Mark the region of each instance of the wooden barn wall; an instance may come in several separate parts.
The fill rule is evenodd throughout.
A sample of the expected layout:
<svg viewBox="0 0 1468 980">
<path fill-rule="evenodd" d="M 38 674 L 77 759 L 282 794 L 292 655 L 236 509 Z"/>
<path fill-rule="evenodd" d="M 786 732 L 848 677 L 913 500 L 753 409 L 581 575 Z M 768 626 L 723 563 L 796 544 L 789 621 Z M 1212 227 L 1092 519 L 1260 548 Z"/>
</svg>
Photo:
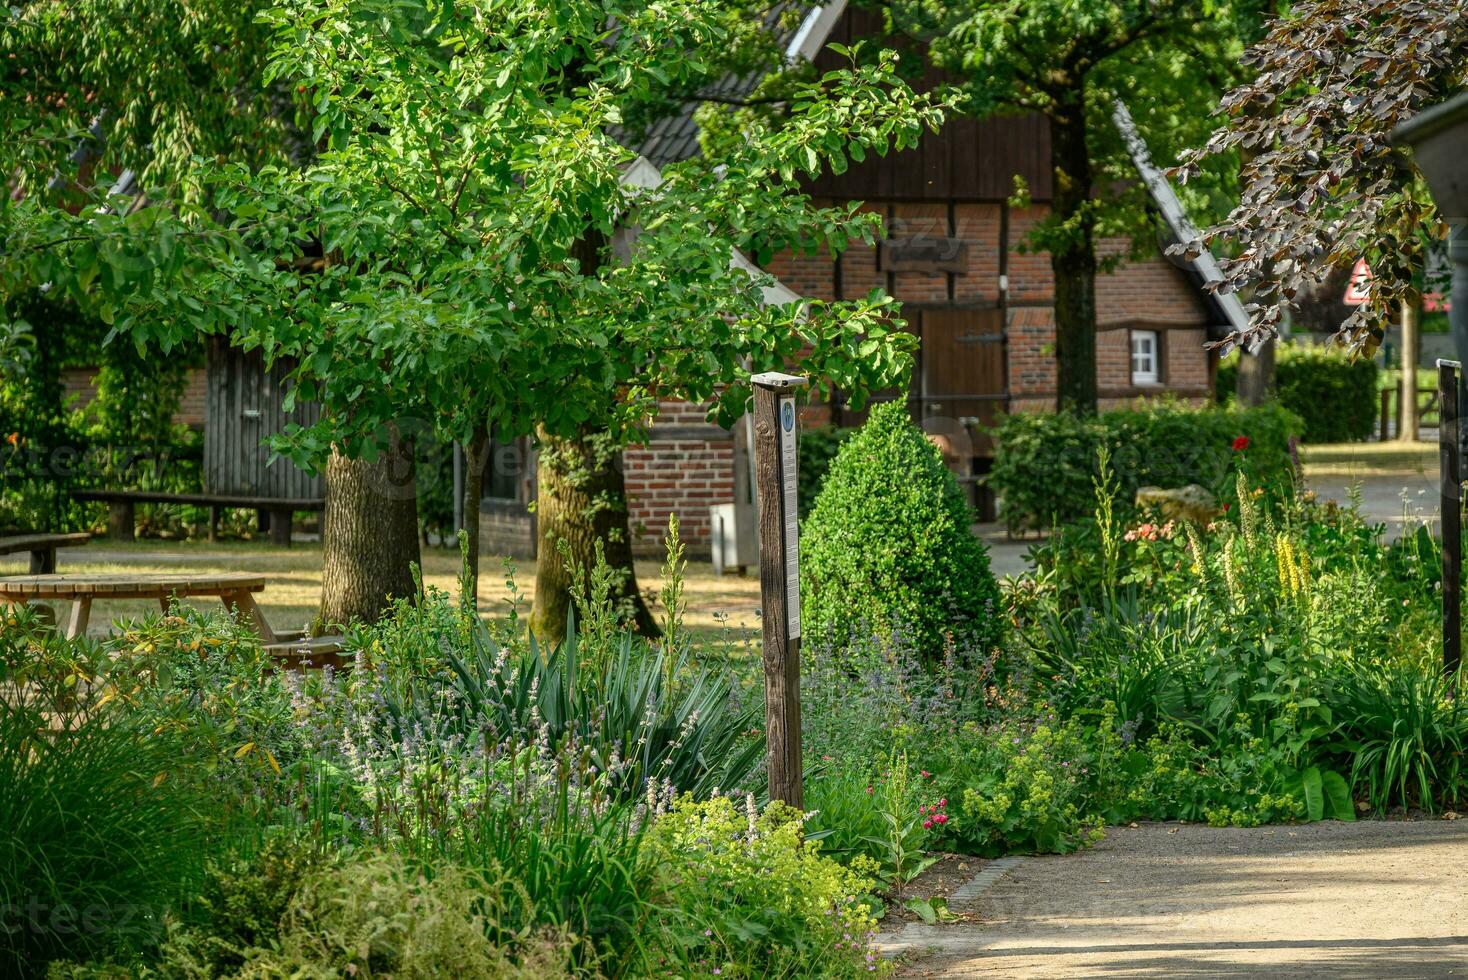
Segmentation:
<svg viewBox="0 0 1468 980">
<path fill-rule="evenodd" d="M 884 157 L 870 156 L 861 163 L 853 163 L 842 176 L 827 174 L 809 183 L 812 195 L 843 200 L 919 200 L 1002 201 L 1014 195 L 1016 174 L 1024 179 L 1035 202 L 1049 201 L 1052 195 L 1048 122 L 1042 114 L 1033 113 L 980 119 L 952 115 L 939 134 L 925 133 L 917 148 Z M 849 8 L 833 30 L 830 41 L 848 45 L 882 36 L 881 19 L 870 11 Z M 822 72 L 841 68 L 841 58 L 826 49 L 815 60 Z M 943 75 L 929 66 L 918 88 L 930 87 L 942 80 Z M 894 47 L 915 50 L 911 42 L 888 42 Z"/>
<path fill-rule="evenodd" d="M 284 411 L 284 397 L 289 388 L 287 378 L 291 365 L 278 361 L 267 373 L 260 352 L 240 352 L 217 338 L 210 345 L 207 382 L 204 469 L 205 492 L 281 498 L 315 498 L 324 496 L 324 478 L 312 475 L 282 458 L 270 464 L 271 452 L 265 441 L 292 421 L 307 426 L 319 419 L 319 405 L 298 403 L 292 412 Z"/>
</svg>

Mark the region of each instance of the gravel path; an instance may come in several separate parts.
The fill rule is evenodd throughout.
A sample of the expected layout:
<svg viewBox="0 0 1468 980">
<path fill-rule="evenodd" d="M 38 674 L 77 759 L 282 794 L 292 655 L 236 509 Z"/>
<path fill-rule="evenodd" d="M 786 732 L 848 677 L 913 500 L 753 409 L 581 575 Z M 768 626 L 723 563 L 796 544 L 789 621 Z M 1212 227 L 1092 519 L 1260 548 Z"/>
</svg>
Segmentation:
<svg viewBox="0 0 1468 980">
<path fill-rule="evenodd" d="M 945 926 L 907 925 L 888 945 L 889 951 L 905 950 L 903 975 L 1000 978 L 1104 978 L 1292 977 L 1341 979 L 1468 977 L 1468 820 L 1417 822 L 1368 822 L 1251 829 L 1225 829 L 1157 824 L 1111 830 L 1102 845 L 1077 855 L 1026 858 L 967 907 L 973 921 Z"/>
</svg>

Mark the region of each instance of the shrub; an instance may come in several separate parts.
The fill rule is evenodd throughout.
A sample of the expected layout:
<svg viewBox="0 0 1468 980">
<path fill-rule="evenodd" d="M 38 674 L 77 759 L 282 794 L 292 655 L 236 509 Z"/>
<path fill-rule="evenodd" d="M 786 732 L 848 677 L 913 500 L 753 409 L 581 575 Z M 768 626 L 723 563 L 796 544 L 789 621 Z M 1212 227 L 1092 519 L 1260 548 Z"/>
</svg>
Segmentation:
<svg viewBox="0 0 1468 980">
<path fill-rule="evenodd" d="M 946 828 L 964 850 L 986 855 L 1016 852 L 1066 853 L 1101 839 L 1100 818 L 1084 806 L 1088 768 L 1081 765 L 1086 733 L 1078 723 L 1061 724 L 1045 716 L 1033 721 L 1005 719 L 987 727 L 969 726 L 954 739 L 944 739 L 939 778 L 954 802 L 954 821 Z"/>
<path fill-rule="evenodd" d="M 1463 768 L 1464 753 L 1468 751 L 1468 714 L 1453 693 L 1454 684 L 1442 676 L 1438 663 L 1405 662 L 1368 662 L 1349 667 L 1337 685 L 1331 701 L 1341 720 L 1342 747 L 1352 758 L 1352 782 L 1377 811 L 1391 806 L 1420 807 L 1432 813 L 1438 801 L 1455 806 L 1468 791 L 1468 775 Z"/>
<path fill-rule="evenodd" d="M 206 823 L 207 803 L 178 773 L 174 740 L 159 736 L 115 710 L 94 710 L 86 720 L 58 731 L 49 729 L 45 716 L 8 703 L 0 708 L 0 908 L 6 915 L 4 942 L 0 944 L 0 974 L 30 976 L 52 959 L 145 950 L 160 940 L 164 915 L 202 865 L 207 846 Z"/>
<path fill-rule="evenodd" d="M 741 787 L 763 760 L 764 741 L 749 734 L 761 728 L 761 705 L 737 700 L 733 675 L 712 666 L 696 666 L 686 638 L 675 652 L 652 646 L 628 630 L 600 638 L 578 631 L 573 618 L 564 641 L 545 649 L 532 637 L 528 643 L 500 643 L 473 615 L 467 623 L 427 638 L 438 644 L 443 666 L 432 672 L 422 659 L 386 667 L 381 698 L 392 740 L 416 728 L 474 739 L 491 732 L 496 739 L 521 738 L 554 746 L 573 741 L 601 770 L 615 773 L 623 796 L 638 796 L 648 780 L 706 796 L 714 787 Z M 380 649 L 372 633 L 396 629 L 389 625 L 361 632 L 351 643 L 365 650 Z M 443 594 L 429 593 L 423 605 L 446 604 Z"/>
<path fill-rule="evenodd" d="M 251 977 L 294 977 L 389 976 L 411 980 L 428 980 L 444 976 L 530 978 L 570 976 L 569 941 L 554 934 L 532 933 L 515 943 L 497 943 L 490 935 L 499 910 L 491 896 L 495 893 L 479 874 L 448 864 L 434 866 L 428 875 L 398 855 L 373 854 L 306 879 L 284 915 L 278 939 L 269 947 L 257 950 L 241 975 Z"/>
<path fill-rule="evenodd" d="M 165 976 L 205 979 L 226 976 L 240 969 L 255 950 L 271 947 L 278 939 L 282 920 L 304 882 L 331 864 L 304 841 L 276 835 L 252 853 L 229 854 L 210 861 L 204 879 L 180 921 L 171 928 L 161 956 Z"/>
<path fill-rule="evenodd" d="M 686 797 L 676 802 L 672 813 L 653 824 L 648 843 L 662 866 L 668 898 L 680 912 L 668 924 L 699 975 L 719 974 L 724 977 L 827 977 L 860 976 L 876 970 L 875 921 L 861 898 L 874 887 L 869 859 L 859 858 L 847 869 L 804 842 L 802 813 L 777 802 L 759 812 L 750 796 L 741 807 L 722 795 L 699 804 Z"/>
<path fill-rule="evenodd" d="M 1301 429 L 1299 418 L 1275 405 L 1245 410 L 1190 408 L 1173 402 L 1154 402 L 1142 407 L 1086 416 L 1068 414 L 1016 413 L 1004 417 L 996 430 L 995 460 L 989 482 L 1001 498 L 1004 517 L 1012 531 L 1075 521 L 1090 513 L 1098 471 L 1098 449 L 1109 448 L 1121 506 L 1129 507 L 1139 487 L 1153 485 L 1169 489 L 1198 483 L 1222 499 L 1230 489 L 1230 478 L 1242 464 L 1255 484 L 1279 485 L 1288 481 L 1294 469 L 1287 440 Z M 1233 448 L 1239 436 L 1248 437 L 1247 449 L 1241 452 Z"/>
<path fill-rule="evenodd" d="M 853 428 L 839 428 L 832 426 L 823 426 L 799 430 L 798 499 L 801 519 L 807 517 L 820 493 L 831 465 L 843 443 L 857 430 Z"/>
<path fill-rule="evenodd" d="M 1378 392 L 1378 365 L 1369 357 L 1352 357 L 1345 349 L 1332 345 L 1278 344 L 1276 354 L 1276 398 L 1282 407 L 1299 416 L 1303 425 L 1302 437 L 1312 443 L 1329 443 L 1366 440 L 1373 435 L 1379 409 Z M 1239 355 L 1234 355 L 1220 362 L 1216 382 L 1220 400 L 1232 399 L 1236 383 Z"/>
<path fill-rule="evenodd" d="M 997 586 L 990 572 L 986 548 L 971 532 L 972 515 L 939 452 L 909 420 L 904 402 L 890 402 L 874 408 L 866 425 L 842 445 L 802 535 L 803 630 L 811 638 L 840 646 L 863 631 L 911 630 L 917 650 L 931 662 L 940 658 L 949 637 L 960 645 L 986 650 L 998 644 L 1001 628 Z"/>
</svg>

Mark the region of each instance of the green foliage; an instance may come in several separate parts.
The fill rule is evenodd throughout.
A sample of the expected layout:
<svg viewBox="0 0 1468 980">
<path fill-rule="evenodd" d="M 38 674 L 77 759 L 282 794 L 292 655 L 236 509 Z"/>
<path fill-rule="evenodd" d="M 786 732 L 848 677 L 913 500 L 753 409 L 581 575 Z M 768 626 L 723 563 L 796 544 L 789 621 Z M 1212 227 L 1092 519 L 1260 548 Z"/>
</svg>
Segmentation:
<svg viewBox="0 0 1468 980">
<path fill-rule="evenodd" d="M 896 75 L 893 54 L 798 83 L 782 119 L 753 125 L 721 157 L 670 164 L 655 190 L 622 179 L 634 157 L 617 139 L 626 112 L 673 87 L 696 86 L 729 31 L 727 9 L 709 0 L 686 0 L 676 10 L 609 0 L 566 21 L 539 0 L 504 7 L 486 0 L 444 7 L 391 0 L 282 0 L 261 17 L 273 46 L 264 84 L 285 84 L 319 151 L 300 167 L 211 159 L 194 175 L 207 187 L 208 207 L 190 211 L 171 201 L 79 222 L 27 198 L 4 213 L 14 242 L 0 273 L 19 286 L 52 277 L 57 289 L 91 302 L 118 330 L 173 346 L 206 331 L 296 362 L 299 396 L 323 403 L 321 424 L 287 434 L 279 446 L 301 460 L 320 461 L 334 441 L 353 455 L 376 454 L 385 422 L 409 414 L 431 420 L 440 439 L 462 439 L 487 424 L 504 437 L 610 430 L 627 439 L 670 397 L 709 403 L 725 422 L 744 412 L 749 373 L 798 362 L 820 387 L 862 392 L 889 384 L 909 371 L 911 341 L 890 321 L 890 301 L 882 296 L 830 303 L 765 306 L 766 277 L 733 266 L 739 247 L 761 254 L 791 247 L 838 250 L 875 240 L 879 221 L 851 206 L 815 208 L 801 184 L 834 158 L 906 148 L 942 120 L 943 99 L 912 93 Z M 334 261 L 305 273 L 295 258 L 330 242 Z M 637 247 L 620 256 L 611 241 L 615 225 L 638 227 Z M 508 26 L 491 44 L 466 44 L 489 19 Z M 564 29 L 539 31 L 548 16 Z"/>
<path fill-rule="evenodd" d="M 989 571 L 986 547 L 971 533 L 972 515 L 939 452 L 908 419 L 904 402 L 876 406 L 865 426 L 842 444 L 802 535 L 802 627 L 809 641 L 843 647 L 864 634 L 909 631 L 919 652 L 932 663 L 941 660 L 946 645 L 986 652 L 999 643 L 1001 624 L 997 587 Z"/>
<path fill-rule="evenodd" d="M 1334 443 L 1365 440 L 1372 437 L 1379 413 L 1378 386 L 1379 369 L 1372 358 L 1352 355 L 1340 347 L 1280 343 L 1276 349 L 1276 397 L 1281 406 L 1300 418 L 1303 425 L 1302 438 L 1312 443 Z M 1220 361 L 1215 385 L 1221 401 L 1231 398 L 1235 387 L 1239 354 Z"/>
<path fill-rule="evenodd" d="M 809 838 L 820 843 L 822 851 L 846 863 L 860 855 L 865 855 L 875 863 L 881 855 L 871 842 L 880 839 L 885 829 L 878 793 L 886 793 L 885 784 L 879 775 L 860 763 L 832 765 L 832 757 L 826 756 L 822 767 L 809 769 L 805 784 L 805 803 L 811 815 L 805 823 Z"/>
<path fill-rule="evenodd" d="M 436 865 L 429 875 L 397 854 L 368 855 L 312 875 L 300 884 L 285 912 L 277 935 L 269 946 L 254 949 L 248 965 L 233 977 L 294 977 L 389 976 L 426 980 L 444 976 L 528 978 L 572 976 L 569 939 L 549 932 L 535 932 L 512 943 L 500 943 L 488 927 L 497 922 L 499 909 L 492 897 L 495 891 L 480 874 L 447 864 Z"/>
<path fill-rule="evenodd" d="M 914 779 L 905 753 L 898 753 L 891 758 L 887 769 L 880 781 L 881 793 L 874 796 L 873 802 L 882 822 L 880 834 L 865 838 L 866 843 L 874 849 L 877 862 L 876 876 L 900 899 L 905 886 L 935 862 L 936 858 L 925 856 L 924 851 L 932 836 L 933 819 L 926 817 L 928 804 L 919 802 L 922 787 L 919 782 L 930 774 L 923 773 L 918 781 Z"/>
<path fill-rule="evenodd" d="M 849 428 L 837 428 L 833 426 L 802 428 L 799 433 L 798 498 L 801 520 L 808 517 L 824 485 L 826 476 L 842 444 L 857 430 Z"/>
<path fill-rule="evenodd" d="M 670 927 L 685 946 L 698 974 L 743 977 L 787 976 L 838 977 L 865 975 L 876 968 L 875 920 L 860 898 L 873 887 L 871 863 L 859 857 L 847 868 L 820 853 L 817 847 L 805 843 L 800 812 L 775 802 L 760 811 L 748 796 L 741 811 L 730 798 L 721 796 L 699 803 L 685 797 L 676 803 L 671 814 L 653 826 L 648 844 L 665 868 L 665 886 L 681 914 Z"/>
<path fill-rule="evenodd" d="M 258 20 L 264 1 L 209 0 L 206 4 L 164 0 L 139 10 L 117 0 L 90 0 L 84 3 L 25 3 L 13 8 L 0 39 L 0 86 L 16 96 L 7 100 L 4 168 L 30 197 L 41 193 L 58 172 L 70 174 L 76 168 L 79 143 L 98 174 L 116 174 L 131 167 L 148 190 L 173 191 L 186 184 L 192 156 L 228 153 L 258 163 L 286 141 L 288 129 L 278 103 L 281 93 L 262 84 L 266 29 Z M 81 196 L 85 189 L 66 185 L 67 193 Z"/>
<path fill-rule="evenodd" d="M 947 764 L 938 770 L 943 783 L 953 786 L 957 799 L 951 835 L 969 852 L 992 855 L 1013 852 L 1064 853 L 1101 839 L 1100 818 L 1084 811 L 1085 773 L 1079 763 L 1085 732 L 1079 724 L 1059 725 L 1048 718 L 1035 723 L 1008 719 L 986 730 L 970 728 L 965 738 L 948 742 Z"/>
<path fill-rule="evenodd" d="M 420 635 L 420 643 L 382 643 L 381 634 L 399 632 L 395 623 L 358 632 L 347 649 L 396 651 L 395 657 L 426 646 L 432 649 L 433 661 L 407 657 L 388 664 L 391 680 L 383 694 L 395 728 L 409 731 L 424 713 L 431 713 L 441 731 L 447 724 L 465 735 L 486 729 L 501 735 L 532 731 L 549 746 L 576 745 L 602 770 L 614 772 L 623 793 L 637 796 L 648 781 L 704 796 L 717 787 L 731 790 L 743 786 L 763 759 L 764 741 L 748 734 L 761 728 L 761 706 L 738 703 L 733 679 L 716 669 L 695 667 L 687 638 L 674 651 L 652 646 L 628 629 L 591 637 L 571 619 L 565 640 L 547 650 L 532 637 L 525 644 L 501 644 L 483 623 L 447 612 L 443 595 L 430 593 L 422 602 L 453 628 Z M 452 709 L 445 713 L 440 692 L 453 691 Z"/>
<path fill-rule="evenodd" d="M 1455 805 L 1468 793 L 1468 778 L 1463 761 L 1468 745 L 1468 714 L 1435 663 L 1410 660 L 1395 661 L 1365 661 L 1348 670 L 1340 680 L 1334 698 L 1340 722 L 1341 747 L 1351 758 L 1351 782 L 1374 808 L 1382 811 L 1393 805 L 1433 810 L 1438 804 Z"/>
<path fill-rule="evenodd" d="M 320 872 L 332 863 L 302 841 L 278 834 L 251 852 L 224 854 L 211 859 L 196 894 L 189 901 L 180 920 L 171 927 L 161 952 L 162 972 L 171 977 L 208 979 L 232 975 L 243 967 L 253 951 L 271 947 L 278 939 L 281 922 L 307 878 Z"/>
<path fill-rule="evenodd" d="M 20 688 L 17 673 L 7 668 L 0 679 L 0 805 L 0 904 L 6 914 L 7 941 L 0 947 L 0 965 L 8 975 L 35 974 L 51 959 L 102 954 L 122 955 L 151 949 L 161 939 L 164 917 L 202 867 L 213 806 L 182 766 L 174 738 L 154 732 L 122 711 L 107 708 L 73 672 L 32 673 Z"/>
<path fill-rule="evenodd" d="M 1098 449 L 1108 448 L 1117 481 L 1116 503 L 1128 510 L 1139 486 L 1156 486 L 1171 489 L 1197 483 L 1221 499 L 1231 491 L 1231 476 L 1244 467 L 1256 485 L 1286 486 L 1294 470 L 1287 440 L 1302 428 L 1298 418 L 1275 405 L 1245 410 L 1195 409 L 1168 402 L 1153 402 L 1142 407 L 1086 416 L 1068 414 L 1015 413 L 1005 416 L 996 429 L 996 458 L 989 482 L 1001 498 L 1005 519 L 1012 530 L 1070 523 L 1086 516 L 1092 508 L 1094 482 L 1098 477 Z M 1249 439 L 1247 450 L 1233 450 L 1236 437 Z"/>
</svg>

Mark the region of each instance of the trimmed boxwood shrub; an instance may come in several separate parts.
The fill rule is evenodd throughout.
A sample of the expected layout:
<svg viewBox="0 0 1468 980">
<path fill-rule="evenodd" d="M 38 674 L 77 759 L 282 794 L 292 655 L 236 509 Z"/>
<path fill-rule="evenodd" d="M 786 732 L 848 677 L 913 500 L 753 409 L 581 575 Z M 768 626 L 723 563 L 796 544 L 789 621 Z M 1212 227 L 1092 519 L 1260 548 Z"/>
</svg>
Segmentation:
<svg viewBox="0 0 1468 980">
<path fill-rule="evenodd" d="M 1317 444 L 1367 440 L 1373 436 L 1379 410 L 1379 368 L 1373 359 L 1364 357 L 1353 358 L 1342 347 L 1279 343 L 1276 355 L 1276 396 L 1280 405 L 1299 416 L 1303 424 L 1302 439 Z M 1232 400 L 1236 387 L 1239 355 L 1233 354 L 1221 362 L 1218 369 L 1216 389 L 1222 401 Z"/>
<path fill-rule="evenodd" d="M 832 426 L 820 426 L 801 430 L 799 436 L 798 495 L 801 519 L 805 518 L 813 507 L 821 489 L 830 466 L 843 442 L 857 430 L 853 428 L 840 428 Z"/>
<path fill-rule="evenodd" d="M 1256 484 L 1284 484 L 1294 472 L 1287 440 L 1301 430 L 1300 418 L 1275 404 L 1253 409 L 1195 408 L 1162 400 L 1141 407 L 1087 416 L 1068 414 L 1017 413 L 1004 417 L 995 431 L 995 460 L 989 479 L 1002 502 L 1004 517 L 1011 531 L 1067 523 L 1086 517 L 1094 505 L 1093 481 L 1098 474 L 1098 448 L 1108 446 L 1122 505 L 1130 504 L 1140 486 L 1174 488 L 1196 483 L 1225 498 L 1230 476 L 1243 464 Z M 1248 447 L 1236 452 L 1234 445 L 1238 437 L 1248 437 Z"/>
<path fill-rule="evenodd" d="M 972 514 L 951 472 L 945 467 L 939 451 L 910 420 L 905 402 L 891 402 L 875 407 L 867 423 L 842 443 L 802 534 L 801 559 L 803 631 L 811 644 L 843 648 L 858 631 L 871 634 L 900 629 L 929 663 L 942 657 L 948 633 L 961 650 L 987 652 L 999 642 L 1001 622 L 997 586 L 990 571 L 986 547 L 971 533 Z"/>
</svg>

